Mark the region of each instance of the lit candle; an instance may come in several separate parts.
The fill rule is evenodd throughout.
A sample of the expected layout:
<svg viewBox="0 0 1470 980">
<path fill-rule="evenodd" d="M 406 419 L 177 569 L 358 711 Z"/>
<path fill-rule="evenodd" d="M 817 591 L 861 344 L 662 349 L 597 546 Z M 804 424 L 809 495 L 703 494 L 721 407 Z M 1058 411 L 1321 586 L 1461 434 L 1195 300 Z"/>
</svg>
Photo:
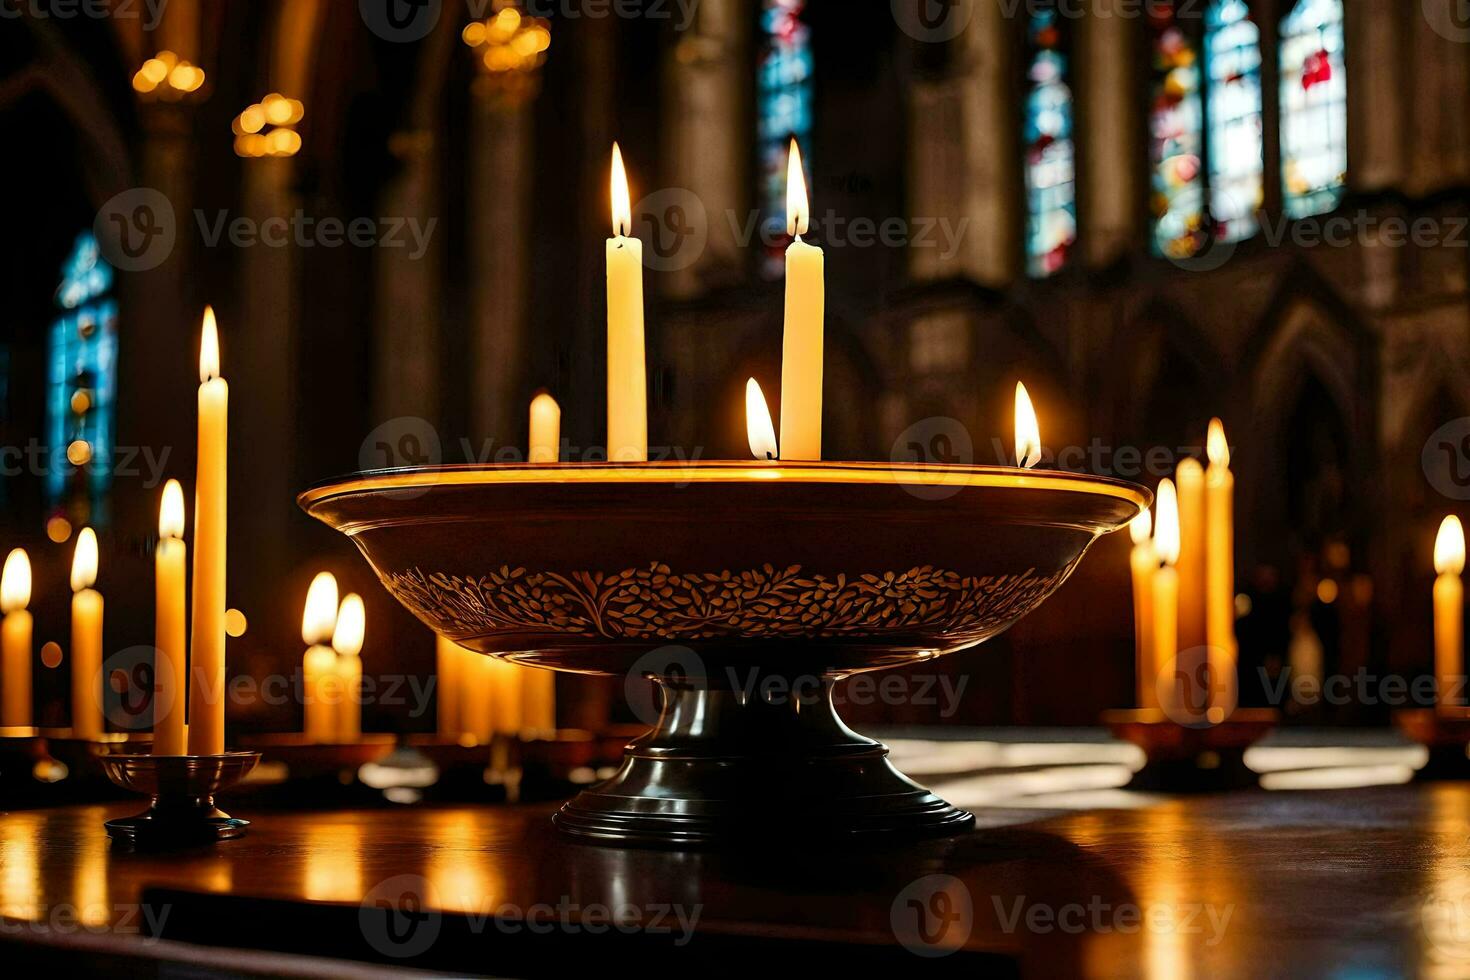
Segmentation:
<svg viewBox="0 0 1470 980">
<path fill-rule="evenodd" d="M 1179 463 L 1175 477 L 1179 514 L 1180 550 L 1177 565 L 1179 593 L 1179 612 L 1178 669 L 1188 679 L 1203 677 L 1210 662 L 1206 624 L 1207 589 L 1206 576 L 1207 553 L 1206 536 L 1207 519 L 1204 467 L 1195 458 L 1186 458 Z"/>
<path fill-rule="evenodd" d="M 4 659 L 0 671 L 0 690 L 4 693 L 0 704 L 0 727 L 24 727 L 32 725 L 32 681 L 33 619 L 27 609 L 31 592 L 31 569 L 27 553 L 22 549 L 14 549 L 7 557 L 0 578 L 0 609 L 5 613 L 0 629 L 0 659 Z"/>
<path fill-rule="evenodd" d="M 759 384 L 753 377 L 748 379 L 746 389 L 746 411 L 748 443 L 752 454 L 757 460 L 778 460 L 780 456 L 771 415 Z"/>
<path fill-rule="evenodd" d="M 786 252 L 786 289 L 781 401 L 780 435 L 781 459 L 798 461 L 822 459 L 822 431 L 825 300 L 824 251 L 800 240 L 809 231 L 810 207 L 800 149 L 792 139 L 788 165 L 787 209 L 789 234 L 795 239 Z"/>
<path fill-rule="evenodd" d="M 362 669 L 360 656 L 365 636 L 365 608 L 362 598 L 353 592 L 342 598 L 330 644 L 338 656 L 336 667 L 342 696 L 342 700 L 335 713 L 337 742 L 346 744 L 358 741 L 361 735 Z"/>
<path fill-rule="evenodd" d="M 1178 698 L 1178 684 L 1172 682 L 1177 670 L 1178 634 L 1178 575 L 1175 566 L 1179 556 L 1180 546 L 1177 494 L 1173 482 L 1165 478 L 1161 483 L 1157 494 L 1154 539 L 1155 553 L 1162 566 L 1155 571 L 1153 578 L 1153 661 L 1156 676 L 1166 676 L 1171 679 L 1167 702 L 1159 705 L 1172 713 L 1183 707 Z"/>
<path fill-rule="evenodd" d="M 465 649 L 461 662 L 460 673 L 462 696 L 460 715 L 464 734 L 480 744 L 487 744 L 493 739 L 494 731 L 492 708 L 492 696 L 493 674 L 490 658 Z"/>
<path fill-rule="evenodd" d="M 561 411 L 557 401 L 547 392 L 541 391 L 533 399 L 530 406 L 530 449 L 527 461 L 534 463 L 558 463 L 560 456 L 560 441 Z"/>
<path fill-rule="evenodd" d="M 614 143 L 611 184 L 612 190 L 614 237 L 608 240 L 606 248 L 608 321 L 607 398 L 609 460 L 622 462 L 645 462 L 647 458 L 647 401 L 643 282 L 643 257 L 641 241 L 631 236 L 632 225 L 630 195 L 620 147 Z"/>
<path fill-rule="evenodd" d="M 186 719 L 187 690 L 186 667 L 186 575 L 187 547 L 184 541 L 185 505 L 181 486 L 177 480 L 169 480 L 165 486 L 160 506 L 159 541 L 155 551 L 155 652 L 154 733 L 153 752 L 157 755 L 180 756 L 188 753 Z"/>
<path fill-rule="evenodd" d="M 460 708 L 464 698 L 462 687 L 465 679 L 462 675 L 463 649 L 444 638 L 436 635 L 437 730 L 440 738 L 444 740 L 458 740 L 464 731 Z"/>
<path fill-rule="evenodd" d="M 521 729 L 529 734 L 549 736 L 556 732 L 555 710 L 555 673 L 550 670 L 520 666 L 522 695 L 521 718 Z"/>
<path fill-rule="evenodd" d="M 1158 669 L 1154 658 L 1152 601 L 1154 588 L 1153 579 L 1158 569 L 1159 563 L 1152 539 L 1152 517 L 1150 511 L 1145 510 L 1129 524 L 1129 530 L 1133 545 L 1130 559 L 1135 625 L 1136 680 L 1137 706 L 1147 709 L 1159 707 L 1157 689 Z"/>
<path fill-rule="evenodd" d="M 1040 461 L 1042 456 L 1042 447 L 1039 430 L 1039 425 L 1032 401 L 1023 383 L 1018 382 L 1016 388 L 1014 418 L 1016 459 L 1019 467 L 1026 469 L 1034 468 Z"/>
<path fill-rule="evenodd" d="M 95 531 L 87 526 L 78 535 L 71 572 L 72 602 L 72 726 L 74 738 L 95 739 L 103 733 L 101 688 L 103 603 L 102 595 L 92 587 L 96 580 L 98 568 L 98 552 Z"/>
<path fill-rule="evenodd" d="M 498 734 L 515 735 L 520 732 L 522 725 L 522 693 L 523 669 L 511 663 L 493 657 L 480 657 L 488 664 L 491 718 L 494 732 Z"/>
<path fill-rule="evenodd" d="M 1435 655 L 1435 670 L 1439 707 L 1457 706 L 1463 683 L 1464 668 L 1463 607 L 1463 585 L 1461 577 L 1465 564 L 1465 539 L 1463 527 L 1458 517 L 1452 515 L 1445 518 L 1438 532 L 1434 552 L 1434 564 L 1438 575 L 1433 590 Z"/>
<path fill-rule="evenodd" d="M 195 489 L 194 556 L 188 739 L 190 755 L 215 755 L 224 752 L 224 722 L 227 496 L 227 441 L 228 385 L 220 375 L 220 356 L 216 322 L 212 308 L 206 307 L 203 320 L 199 364 L 201 384 L 198 391 L 197 473 Z"/>
<path fill-rule="evenodd" d="M 337 686 L 336 653 L 328 644 L 335 630 L 338 607 L 338 590 L 335 578 L 330 572 L 320 572 L 309 587 L 303 615 L 302 637 L 308 648 L 303 659 L 304 730 L 309 740 L 328 742 L 334 737 L 336 730 Z"/>
<path fill-rule="evenodd" d="M 1236 688 L 1237 641 L 1235 630 L 1234 533 L 1234 477 L 1229 467 L 1231 456 L 1229 444 L 1221 421 L 1217 418 L 1210 422 L 1207 443 L 1207 453 L 1210 463 L 1206 475 L 1206 632 L 1209 654 L 1213 707 L 1222 707 L 1227 715 L 1233 708 L 1233 693 Z M 1232 703 L 1224 705 L 1222 698 L 1231 697 Z"/>
</svg>

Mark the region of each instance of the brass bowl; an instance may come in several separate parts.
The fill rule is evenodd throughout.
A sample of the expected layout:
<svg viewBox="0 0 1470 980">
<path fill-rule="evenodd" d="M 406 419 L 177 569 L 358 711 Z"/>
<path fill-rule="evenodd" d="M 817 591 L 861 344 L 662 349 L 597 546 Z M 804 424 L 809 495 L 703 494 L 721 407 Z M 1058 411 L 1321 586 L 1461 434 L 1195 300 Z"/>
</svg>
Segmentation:
<svg viewBox="0 0 1470 980">
<path fill-rule="evenodd" d="M 242 837 L 250 821 L 230 816 L 215 805 L 214 796 L 241 781 L 260 761 L 260 752 L 234 751 L 215 755 L 162 756 L 147 754 L 113 754 L 101 757 L 101 765 L 108 778 L 119 787 L 151 797 L 149 809 L 137 815 L 106 821 L 106 829 L 113 839 L 130 846 L 171 847 L 217 842 Z"/>
<path fill-rule="evenodd" d="M 847 730 L 830 704 L 830 684 L 852 673 L 913 663 L 976 646 L 1032 611 L 1064 582 L 1094 540 L 1129 523 L 1150 501 L 1147 490 L 1121 481 L 1044 471 L 925 464 L 704 462 L 431 467 L 371 472 L 319 485 L 298 498 L 305 511 L 351 538 L 392 595 L 437 633 L 474 650 L 535 666 L 586 673 L 647 676 L 661 686 L 664 707 L 652 732 L 632 744 L 615 779 L 578 797 L 556 818 L 563 830 L 598 842 L 678 844 L 722 841 L 734 835 L 792 833 L 804 828 L 849 835 L 952 832 L 974 821 L 894 771 L 883 746 Z M 816 698 L 752 698 L 736 678 L 813 682 Z"/>
</svg>

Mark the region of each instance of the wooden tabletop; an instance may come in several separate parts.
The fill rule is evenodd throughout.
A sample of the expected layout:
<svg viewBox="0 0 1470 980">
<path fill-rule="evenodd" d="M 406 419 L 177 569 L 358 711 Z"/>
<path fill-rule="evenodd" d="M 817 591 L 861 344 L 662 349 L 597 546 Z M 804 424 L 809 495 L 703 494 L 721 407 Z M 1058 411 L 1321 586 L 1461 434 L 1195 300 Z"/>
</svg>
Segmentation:
<svg viewBox="0 0 1470 980">
<path fill-rule="evenodd" d="M 333 812 L 232 811 L 256 820 L 246 839 L 168 856 L 113 852 L 101 824 L 137 806 L 89 806 L 0 815 L 0 940 L 46 950 L 101 936 L 117 949 L 141 948 L 147 933 L 165 936 L 155 955 L 187 942 L 506 975 L 559 972 L 558 957 L 699 957 L 732 966 L 773 954 L 831 964 L 876 964 L 1042 976 L 1464 976 L 1470 973 L 1470 784 L 1446 783 L 1315 793 L 1247 793 L 1166 800 L 1142 808 L 1080 812 L 995 827 L 996 818 L 966 837 L 896 847 L 838 851 L 773 847 L 732 854 L 598 848 L 568 843 L 548 826 L 549 806 L 381 809 Z"/>
</svg>

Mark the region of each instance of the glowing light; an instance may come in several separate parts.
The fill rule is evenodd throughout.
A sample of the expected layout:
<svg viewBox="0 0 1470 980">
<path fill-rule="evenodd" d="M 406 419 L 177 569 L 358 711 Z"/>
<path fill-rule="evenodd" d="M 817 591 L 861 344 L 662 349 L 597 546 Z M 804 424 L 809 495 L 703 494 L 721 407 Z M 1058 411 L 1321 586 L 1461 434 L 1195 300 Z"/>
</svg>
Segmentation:
<svg viewBox="0 0 1470 980">
<path fill-rule="evenodd" d="M 7 614 L 25 609 L 30 601 L 32 584 L 32 574 L 28 555 L 24 549 L 17 548 L 10 552 L 0 573 L 0 610 Z"/>
<path fill-rule="evenodd" d="M 1144 509 L 1129 525 L 1129 534 L 1134 545 L 1139 545 L 1149 540 L 1152 533 L 1152 513 L 1150 509 Z"/>
<path fill-rule="evenodd" d="M 225 613 L 224 624 L 225 631 L 228 636 L 234 638 L 242 637 L 246 633 L 248 626 L 247 618 L 238 608 L 228 608 Z"/>
<path fill-rule="evenodd" d="M 746 387 L 746 412 L 748 441 L 751 453 L 756 459 L 775 460 L 779 458 L 778 446 L 770 411 L 758 382 L 753 378 L 749 378 Z"/>
<path fill-rule="evenodd" d="M 1318 600 L 1324 604 L 1329 605 L 1335 603 L 1340 593 L 1339 585 L 1334 579 L 1322 579 L 1317 586 L 1316 593 Z"/>
<path fill-rule="evenodd" d="M 72 524 L 64 517 L 58 515 L 50 518 L 46 524 L 46 532 L 49 539 L 54 543 L 62 543 L 70 538 L 72 531 Z"/>
<path fill-rule="evenodd" d="M 161 538 L 181 538 L 184 532 L 185 522 L 185 503 L 180 483 L 175 479 L 169 479 L 165 485 L 160 506 L 159 533 Z"/>
<path fill-rule="evenodd" d="M 79 439 L 71 442 L 66 449 L 66 455 L 68 462 L 75 466 L 82 466 L 91 461 L 93 454 L 92 447 L 87 441 Z"/>
<path fill-rule="evenodd" d="M 1180 535 L 1177 493 L 1173 480 L 1165 479 L 1160 484 L 1157 496 L 1154 537 L 1156 551 L 1161 561 L 1171 566 L 1177 563 L 1180 552 Z"/>
<path fill-rule="evenodd" d="M 220 375 L 220 354 L 216 319 L 212 306 L 206 306 L 203 315 L 199 363 L 200 381 L 206 383 Z"/>
<path fill-rule="evenodd" d="M 1207 442 L 1207 456 L 1212 466 L 1228 466 L 1231 460 L 1230 449 L 1222 421 L 1216 417 L 1209 423 Z"/>
<path fill-rule="evenodd" d="M 92 399 L 89 391 L 85 389 L 78 389 L 72 394 L 69 404 L 73 413 L 77 415 L 84 415 L 89 411 L 92 406 Z"/>
<path fill-rule="evenodd" d="M 810 203 L 800 148 L 796 140 L 791 139 L 788 161 L 787 190 L 787 220 L 788 234 L 796 238 L 808 233 L 810 220 Z"/>
<path fill-rule="evenodd" d="M 259 103 L 267 122 L 274 126 L 282 126 L 289 122 L 291 115 L 291 108 L 287 98 L 277 93 L 270 93 Z"/>
<path fill-rule="evenodd" d="M 611 179 L 612 215 L 614 235 L 620 237 L 629 235 L 631 230 L 631 204 L 629 186 L 620 146 L 615 142 L 613 148 Z"/>
<path fill-rule="evenodd" d="M 199 91 L 207 77 L 202 69 L 179 57 L 174 52 L 164 50 L 144 62 L 132 78 L 132 87 L 141 95 L 175 102 L 186 95 Z"/>
<path fill-rule="evenodd" d="M 1015 402 L 1015 449 L 1018 466 L 1028 469 L 1032 468 L 1040 462 L 1042 455 L 1042 448 L 1039 426 L 1033 404 L 1023 383 L 1018 382 L 1016 387 Z"/>
<path fill-rule="evenodd" d="M 1443 520 L 1437 536 L 1434 552 L 1434 566 L 1438 574 L 1460 575 L 1464 570 L 1466 557 L 1465 531 L 1458 516 L 1450 515 Z"/>
<path fill-rule="evenodd" d="M 42 645 L 41 654 L 41 660 L 44 666 L 50 669 L 54 669 L 60 665 L 63 659 L 63 651 L 59 644 L 54 641 L 49 641 Z"/>
<path fill-rule="evenodd" d="M 335 577 L 329 572 L 321 572 L 314 579 L 309 587 L 303 616 L 302 635 L 304 642 L 311 645 L 318 645 L 329 641 L 335 629 L 338 607 L 338 587 Z"/>
<path fill-rule="evenodd" d="M 365 608 L 362 598 L 354 593 L 349 593 L 342 601 L 337 614 L 337 619 L 331 642 L 333 649 L 341 656 L 358 656 L 363 646 L 365 633 Z"/>
<path fill-rule="evenodd" d="M 75 548 L 70 578 L 71 587 L 74 592 L 89 588 L 95 583 L 98 569 L 98 550 L 95 532 L 91 527 L 84 527 L 80 533 Z"/>
</svg>

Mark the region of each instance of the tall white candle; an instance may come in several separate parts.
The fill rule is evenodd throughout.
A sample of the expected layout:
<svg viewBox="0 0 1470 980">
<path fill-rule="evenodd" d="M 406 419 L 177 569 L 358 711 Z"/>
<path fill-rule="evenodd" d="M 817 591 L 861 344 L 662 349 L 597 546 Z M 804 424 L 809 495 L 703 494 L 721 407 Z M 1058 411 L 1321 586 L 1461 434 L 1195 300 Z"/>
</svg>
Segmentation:
<svg viewBox="0 0 1470 980">
<path fill-rule="evenodd" d="M 32 578 L 28 554 L 22 549 L 14 549 L 7 557 L 0 578 L 0 608 L 4 613 L 3 623 L 0 627 L 0 657 L 4 658 L 0 671 L 0 690 L 4 693 L 0 704 L 0 727 L 24 727 L 32 725 L 32 683 L 33 619 L 27 608 L 31 596 Z"/>
<path fill-rule="evenodd" d="M 795 239 L 786 252 L 786 290 L 779 442 L 782 460 L 813 461 L 822 459 L 822 435 L 825 299 L 824 251 L 800 240 L 809 231 L 810 206 L 799 146 L 792 140 L 788 166 L 788 231 Z"/>
<path fill-rule="evenodd" d="M 606 244 L 607 282 L 607 413 L 609 459 L 620 462 L 644 462 L 648 459 L 647 438 L 647 403 L 642 242 L 631 235 L 632 220 L 630 194 L 620 146 L 614 143 L 611 184 L 614 236 Z"/>
<path fill-rule="evenodd" d="M 342 702 L 335 711 L 337 742 L 347 744 L 358 741 L 361 735 L 362 691 L 362 667 L 360 655 L 365 639 L 365 608 L 362 598 L 354 593 L 350 593 L 341 600 L 330 645 L 339 657 L 336 666 L 342 693 Z"/>
<path fill-rule="evenodd" d="M 1151 535 L 1152 531 L 1151 512 L 1144 510 L 1129 526 L 1133 547 L 1130 557 L 1130 563 L 1134 608 L 1135 636 L 1136 693 L 1138 708 L 1155 709 L 1159 707 L 1158 688 L 1158 670 L 1154 654 L 1153 579 L 1160 565 Z"/>
<path fill-rule="evenodd" d="M 335 630 L 338 607 L 338 590 L 335 578 L 330 572 L 320 572 L 313 580 L 309 588 L 303 614 L 302 639 L 309 645 L 303 659 L 304 731 L 308 739 L 320 742 L 332 741 L 337 731 L 336 713 L 339 706 L 336 663 L 338 654 L 328 645 Z"/>
<path fill-rule="evenodd" d="M 560 457 L 560 442 L 561 410 L 555 398 L 547 392 L 541 391 L 533 399 L 530 406 L 530 433 L 528 462 L 540 464 L 557 463 Z"/>
<path fill-rule="evenodd" d="M 104 603 L 101 594 L 93 588 L 98 570 L 98 551 L 95 532 L 88 526 L 78 536 L 71 573 L 72 599 L 72 724 L 74 737 L 92 740 L 103 733 L 102 705 L 102 636 Z"/>
<path fill-rule="evenodd" d="M 1172 481 L 1165 479 L 1161 483 L 1157 494 L 1154 543 L 1155 552 L 1162 565 L 1153 576 L 1153 659 L 1156 673 L 1168 679 L 1165 689 L 1169 694 L 1160 697 L 1160 706 L 1178 721 L 1180 712 L 1187 709 L 1177 681 L 1178 625 L 1178 575 L 1175 566 L 1179 556 L 1180 542 L 1177 493 Z"/>
<path fill-rule="evenodd" d="M 1235 627 L 1234 536 L 1234 477 L 1230 469 L 1231 452 L 1222 422 L 1215 418 L 1209 425 L 1207 452 L 1210 463 L 1205 478 L 1207 536 L 1206 541 L 1206 633 L 1209 650 L 1212 698 L 1210 707 L 1219 709 L 1226 716 L 1234 710 L 1237 685 L 1237 640 Z"/>
<path fill-rule="evenodd" d="M 155 630 L 154 755 L 178 756 L 187 754 L 186 706 L 187 702 L 186 589 L 187 546 L 184 541 L 185 507 L 182 489 L 177 480 L 168 480 L 160 504 L 159 541 L 155 551 Z"/>
<path fill-rule="evenodd" d="M 1433 591 L 1435 652 L 1434 657 L 1438 708 L 1458 706 L 1463 685 L 1464 665 L 1463 607 L 1464 591 L 1461 577 L 1465 564 L 1465 539 L 1463 527 L 1458 517 L 1450 515 L 1442 523 L 1435 543 L 1434 560 L 1437 577 Z"/>
<path fill-rule="evenodd" d="M 224 752 L 225 694 L 225 645 L 227 504 L 228 384 L 220 375 L 220 356 L 216 320 L 212 308 L 206 307 L 202 327 L 199 368 L 196 498 L 195 502 L 193 588 L 188 734 L 189 752 L 194 755 L 214 755 Z"/>
</svg>

